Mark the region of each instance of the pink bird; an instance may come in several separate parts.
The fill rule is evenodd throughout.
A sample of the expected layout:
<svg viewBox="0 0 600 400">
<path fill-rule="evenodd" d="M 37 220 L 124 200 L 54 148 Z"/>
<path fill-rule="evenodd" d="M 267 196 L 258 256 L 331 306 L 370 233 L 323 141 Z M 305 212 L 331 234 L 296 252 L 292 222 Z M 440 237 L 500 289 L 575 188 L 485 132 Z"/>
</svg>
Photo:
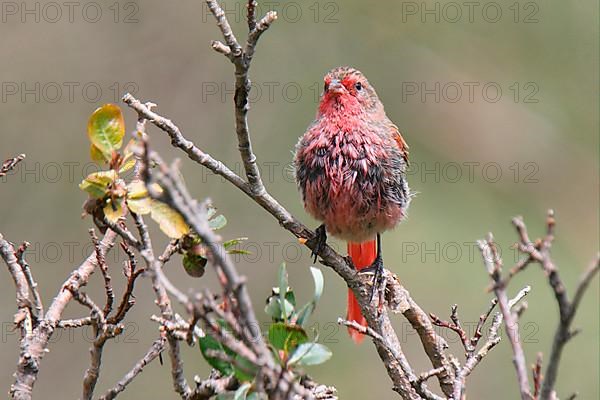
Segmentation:
<svg viewBox="0 0 600 400">
<path fill-rule="evenodd" d="M 406 171 L 408 164 L 408 147 L 398 129 L 385 114 L 384 108 L 375 91 L 361 72 L 349 67 L 338 67 L 327 74 L 324 79 L 324 89 L 315 120 L 298 142 L 294 160 L 297 183 L 302 194 L 305 208 L 308 213 L 324 223 L 317 229 L 318 244 L 314 257 L 326 240 L 326 232 L 347 241 L 348 253 L 357 269 L 372 268 L 375 274 L 372 295 L 383 273 L 380 233 L 393 228 L 405 217 L 411 196 L 406 179 Z M 351 290 L 349 290 L 347 319 L 366 326 L 366 321 L 361 313 L 358 303 Z M 355 329 L 348 329 L 352 339 L 358 343 L 364 338 Z"/>
</svg>

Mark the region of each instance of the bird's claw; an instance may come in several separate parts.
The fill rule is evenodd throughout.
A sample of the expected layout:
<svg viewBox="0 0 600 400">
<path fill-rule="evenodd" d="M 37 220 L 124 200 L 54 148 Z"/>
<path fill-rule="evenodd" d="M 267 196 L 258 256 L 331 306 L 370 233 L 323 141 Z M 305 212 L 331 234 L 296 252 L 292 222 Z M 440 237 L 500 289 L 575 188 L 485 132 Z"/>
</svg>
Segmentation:
<svg viewBox="0 0 600 400">
<path fill-rule="evenodd" d="M 384 267 L 382 258 L 379 254 L 373 263 L 368 269 L 373 272 L 373 276 L 369 301 L 371 303 L 373 299 L 376 292 L 380 292 L 383 281 L 384 275 L 383 277 Z"/>
<path fill-rule="evenodd" d="M 381 312 L 384 302 L 384 293 L 385 287 L 384 280 L 384 266 L 382 258 L 379 254 L 374 261 L 370 266 L 360 270 L 360 274 L 373 274 L 371 283 L 369 299 L 369 303 L 373 303 L 372 302 L 377 292 L 379 300 L 378 305 L 378 312 Z"/>
<path fill-rule="evenodd" d="M 326 245 L 327 237 L 325 225 L 320 225 L 315 231 L 315 236 L 311 239 L 309 241 L 314 244 L 311 253 L 311 257 L 313 258 L 313 262 L 316 263 L 317 261 L 318 254 L 323 250 Z"/>
</svg>

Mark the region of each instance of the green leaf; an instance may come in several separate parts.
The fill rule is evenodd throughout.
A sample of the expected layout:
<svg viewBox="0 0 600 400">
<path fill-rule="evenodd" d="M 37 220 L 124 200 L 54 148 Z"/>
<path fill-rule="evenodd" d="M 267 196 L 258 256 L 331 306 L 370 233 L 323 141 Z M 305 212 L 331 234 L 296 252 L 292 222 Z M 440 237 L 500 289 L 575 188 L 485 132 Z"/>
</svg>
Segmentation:
<svg viewBox="0 0 600 400">
<path fill-rule="evenodd" d="M 127 204 L 130 210 L 135 213 L 140 215 L 144 215 L 150 213 L 152 208 L 152 200 L 149 196 L 146 188 L 144 183 L 140 180 L 134 180 L 127 185 Z"/>
<path fill-rule="evenodd" d="M 123 115 L 119 107 L 114 104 L 106 104 L 94 111 L 88 122 L 88 136 L 92 144 L 102 153 L 105 160 L 111 160 L 113 152 L 119 149 L 122 145 L 122 140 L 125 133 L 125 127 Z"/>
<path fill-rule="evenodd" d="M 251 387 L 251 383 L 244 383 L 237 389 L 234 395 L 233 400 L 246 400 L 247 398 L 248 391 L 249 391 Z"/>
<path fill-rule="evenodd" d="M 273 296 L 272 296 L 267 299 L 267 303 L 265 307 L 265 313 L 270 316 L 273 321 L 280 321 L 281 319 L 281 307 L 280 307 L 278 299 Z"/>
<path fill-rule="evenodd" d="M 232 254 L 247 255 L 252 254 L 250 251 L 241 249 L 233 249 L 231 248 L 239 244 L 248 239 L 247 237 L 240 237 L 242 238 L 237 238 L 229 240 L 223 243 L 224 248 L 226 249 L 228 254 Z"/>
<path fill-rule="evenodd" d="M 285 296 L 287 292 L 288 284 L 288 277 L 285 263 L 281 263 L 279 270 L 278 278 L 279 286 L 279 301 L 281 305 L 284 305 L 286 301 Z M 282 307 L 286 312 L 282 314 L 282 319 L 287 319 L 288 315 L 285 307 Z"/>
<path fill-rule="evenodd" d="M 239 237 L 241 238 L 237 238 L 229 240 L 224 242 L 223 245 L 225 249 L 229 249 L 229 248 L 237 245 L 248 239 L 247 237 Z"/>
<path fill-rule="evenodd" d="M 108 186 L 116 180 L 117 176 L 116 172 L 113 170 L 108 171 L 101 171 L 89 174 L 79 185 L 80 189 L 88 193 L 95 198 L 102 198 L 107 194 Z"/>
<path fill-rule="evenodd" d="M 223 393 L 219 393 L 215 398 L 215 400 L 233 400 L 234 394 L 233 392 L 225 392 Z"/>
<path fill-rule="evenodd" d="M 130 158 L 123 163 L 119 169 L 119 173 L 122 174 L 130 170 L 134 167 L 136 162 L 135 158 Z"/>
<path fill-rule="evenodd" d="M 272 324 L 269 329 L 268 334 L 269 343 L 277 350 L 283 350 L 287 353 L 291 352 L 296 346 L 307 341 L 308 337 L 305 331 L 299 325 L 291 325 L 280 322 Z"/>
<path fill-rule="evenodd" d="M 293 329 L 288 336 L 284 344 L 284 349 L 287 354 L 291 353 L 300 345 L 308 341 L 308 336 L 302 327 L 296 325 L 292 326 Z"/>
<path fill-rule="evenodd" d="M 324 280 L 323 275 L 320 269 L 312 267 L 310 269 L 313 279 L 315 288 L 312 300 L 301 308 L 297 313 L 296 322 L 300 325 L 304 325 L 316 307 L 318 302 L 320 299 L 323 292 L 324 284 Z"/>
<path fill-rule="evenodd" d="M 140 199 L 148 196 L 148 192 L 146 187 L 143 181 L 137 179 L 130 182 L 127 186 L 127 195 L 128 199 Z"/>
<path fill-rule="evenodd" d="M 280 300 L 278 296 L 272 296 L 267 299 L 267 304 L 265 307 L 265 312 L 271 317 L 273 321 L 283 321 L 287 319 L 294 311 L 294 307 L 289 301 L 285 300 L 282 307 Z"/>
<path fill-rule="evenodd" d="M 104 154 L 93 144 L 91 144 L 90 147 L 90 157 L 93 161 L 102 162 L 106 162 L 110 161 L 110 160 L 106 158 Z"/>
<path fill-rule="evenodd" d="M 200 255 L 198 255 L 188 252 L 183 255 L 182 263 L 186 272 L 189 276 L 198 278 L 203 276 L 205 272 L 205 267 L 207 263 L 207 259 Z"/>
<path fill-rule="evenodd" d="M 145 215 L 151 212 L 152 208 L 152 199 L 148 198 L 142 198 L 140 199 L 127 199 L 127 204 L 129 209 L 134 213 L 141 215 Z"/>
<path fill-rule="evenodd" d="M 284 348 L 285 342 L 289 334 L 288 325 L 282 322 L 276 322 L 269 327 L 268 336 L 269 343 L 277 350 L 283 350 Z"/>
<path fill-rule="evenodd" d="M 244 382 L 253 381 L 258 371 L 258 367 L 245 358 L 239 355 L 236 355 L 232 364 L 234 371 L 235 376 L 240 382 Z"/>
<path fill-rule="evenodd" d="M 320 269 L 314 267 L 310 267 L 310 270 L 313 277 L 315 288 L 313 297 L 313 301 L 315 304 L 318 303 L 323 292 L 324 286 L 324 278 L 322 273 Z"/>
<path fill-rule="evenodd" d="M 220 351 L 225 353 L 224 347 L 215 339 L 211 335 L 207 335 L 199 338 L 199 347 L 202 354 L 206 361 L 214 368 L 226 376 L 233 374 L 233 366 L 229 363 L 220 359 L 208 355 L 210 349 L 211 350 Z"/>
<path fill-rule="evenodd" d="M 161 230 L 169 237 L 173 239 L 179 239 L 190 232 L 190 228 L 185 222 L 182 216 L 166 204 L 152 199 L 151 206 L 151 218 L 158 223 Z"/>
<path fill-rule="evenodd" d="M 294 308 L 296 305 L 296 300 L 295 296 L 294 291 L 289 288 L 288 288 L 287 292 L 285 296 L 285 298 Z"/>
<path fill-rule="evenodd" d="M 248 255 L 253 254 L 249 251 L 245 250 L 231 249 L 233 250 L 227 250 L 227 253 L 230 254 L 237 255 L 235 254 L 244 255 Z"/>
<path fill-rule="evenodd" d="M 331 351 L 324 345 L 317 343 L 303 343 L 297 347 L 287 363 L 291 365 L 297 364 L 306 366 L 311 365 L 316 365 L 321 364 L 328 360 L 332 355 Z"/>
<path fill-rule="evenodd" d="M 209 220 L 209 226 L 213 231 L 221 229 L 226 226 L 227 222 L 227 220 L 223 215 L 219 215 Z"/>
<path fill-rule="evenodd" d="M 268 397 L 263 393 L 252 392 L 247 396 L 247 400 L 268 400 Z"/>
</svg>

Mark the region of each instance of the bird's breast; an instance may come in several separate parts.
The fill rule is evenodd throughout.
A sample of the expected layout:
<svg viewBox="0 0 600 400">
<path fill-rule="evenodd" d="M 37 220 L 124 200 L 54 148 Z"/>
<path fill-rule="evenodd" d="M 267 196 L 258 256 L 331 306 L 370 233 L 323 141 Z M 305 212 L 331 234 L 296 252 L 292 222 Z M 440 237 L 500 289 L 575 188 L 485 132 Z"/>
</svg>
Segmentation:
<svg viewBox="0 0 600 400">
<path fill-rule="evenodd" d="M 392 186 L 396 185 L 394 176 L 401 173 L 395 166 L 397 155 L 393 153 L 394 145 L 385 136 L 374 130 L 374 126 L 360 122 L 345 124 L 330 121 L 327 123 L 314 125 L 303 137 L 298 144 L 295 160 L 297 182 L 303 195 L 306 210 L 316 218 L 325 222 L 329 231 L 336 236 L 356 238 L 356 232 L 378 231 L 389 229 L 388 225 L 395 225 L 402 216 L 402 205 L 398 202 Z"/>
</svg>

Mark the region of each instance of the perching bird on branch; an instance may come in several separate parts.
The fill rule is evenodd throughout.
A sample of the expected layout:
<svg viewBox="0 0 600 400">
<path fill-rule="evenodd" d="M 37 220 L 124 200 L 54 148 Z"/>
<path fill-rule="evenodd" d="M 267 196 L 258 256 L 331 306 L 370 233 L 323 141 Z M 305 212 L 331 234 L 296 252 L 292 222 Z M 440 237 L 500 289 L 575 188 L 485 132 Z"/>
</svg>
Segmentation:
<svg viewBox="0 0 600 400">
<path fill-rule="evenodd" d="M 408 164 L 408 146 L 397 128 L 385 114 L 384 108 L 375 91 L 361 72 L 351 67 L 339 67 L 329 72 L 324 79 L 324 89 L 315 120 L 298 142 L 294 161 L 297 181 L 307 212 L 324 223 L 317 230 L 317 251 L 326 242 L 326 231 L 334 236 L 347 240 L 348 252 L 356 268 L 362 270 L 369 268 L 374 272 L 373 294 L 378 288 L 383 271 L 380 233 L 393 228 L 405 217 L 411 195 L 406 179 L 406 171 Z M 347 319 L 367 326 L 354 294 L 349 289 Z M 355 330 L 349 329 L 350 335 L 356 343 L 362 341 L 362 335 Z"/>
</svg>

